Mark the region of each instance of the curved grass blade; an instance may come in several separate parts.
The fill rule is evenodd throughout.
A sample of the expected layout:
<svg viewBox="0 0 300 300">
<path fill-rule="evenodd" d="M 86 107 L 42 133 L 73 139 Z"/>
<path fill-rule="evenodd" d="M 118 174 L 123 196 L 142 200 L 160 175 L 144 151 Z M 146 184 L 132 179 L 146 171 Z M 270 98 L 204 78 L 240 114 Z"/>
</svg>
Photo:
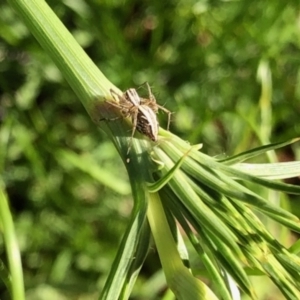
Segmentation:
<svg viewBox="0 0 300 300">
<path fill-rule="evenodd" d="M 158 191 L 168 183 L 169 181 L 173 176 L 176 170 L 178 170 L 182 164 L 184 160 L 188 155 L 190 151 L 194 150 L 198 150 L 200 149 L 202 145 L 195 145 L 197 146 L 193 146 L 185 153 L 183 155 L 171 169 L 163 176 L 157 181 L 154 183 L 148 183 L 148 188 L 149 192 L 153 193 Z"/>
<path fill-rule="evenodd" d="M 255 148 L 236 155 L 230 157 L 225 159 L 219 159 L 218 162 L 223 163 L 227 164 L 225 165 L 230 165 L 241 162 L 254 157 L 265 153 L 268 151 L 274 150 L 297 142 L 300 141 L 300 138 L 295 138 L 290 140 L 282 142 L 274 143 Z"/>
</svg>

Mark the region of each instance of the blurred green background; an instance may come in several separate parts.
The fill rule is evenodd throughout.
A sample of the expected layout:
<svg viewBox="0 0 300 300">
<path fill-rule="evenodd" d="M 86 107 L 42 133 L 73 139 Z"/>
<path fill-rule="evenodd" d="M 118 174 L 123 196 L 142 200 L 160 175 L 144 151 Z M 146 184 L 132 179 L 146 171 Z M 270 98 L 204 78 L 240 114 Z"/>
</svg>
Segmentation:
<svg viewBox="0 0 300 300">
<path fill-rule="evenodd" d="M 203 151 L 211 155 L 231 155 L 265 143 L 286 140 L 300 135 L 300 1 L 258 1 L 249 3 L 245 1 L 162 1 L 158 0 L 146 1 L 49 0 L 47 2 L 108 79 L 122 90 L 149 82 L 159 103 L 174 112 L 170 130 L 191 143 L 204 143 Z M 11 8 L 2 0 L 0 7 L 0 169 L 9 197 L 21 248 L 26 287 L 29 299 L 96 299 L 109 271 L 132 208 L 130 188 L 124 166 L 112 144 L 101 130 L 95 127 L 83 107 L 58 70 Z M 151 249 L 147 260 L 132 294 L 132 299 L 160 299 L 164 286 L 164 279 L 155 250 Z M 298 144 L 278 152 L 278 159 L 282 161 L 300 159 L 300 149 Z M 282 299 L 279 293 L 274 294 L 273 288 L 263 283 L 261 299 Z M 0 299 L 9 299 L 4 284 L 0 281 Z M 2 236 L 0 236 L 0 259 L 6 262 Z M 161 125 L 165 126 L 167 117 L 160 114 Z M 267 92 L 262 96 L 262 85 Z M 295 204 L 292 209 L 297 212 L 298 208 Z"/>
</svg>

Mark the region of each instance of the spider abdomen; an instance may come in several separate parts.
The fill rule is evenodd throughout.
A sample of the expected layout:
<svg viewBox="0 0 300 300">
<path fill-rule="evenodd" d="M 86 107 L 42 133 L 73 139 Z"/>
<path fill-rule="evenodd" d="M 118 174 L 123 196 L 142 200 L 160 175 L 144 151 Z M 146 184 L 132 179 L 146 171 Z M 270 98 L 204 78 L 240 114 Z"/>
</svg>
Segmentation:
<svg viewBox="0 0 300 300">
<path fill-rule="evenodd" d="M 139 105 L 139 110 L 137 116 L 136 129 L 141 133 L 145 135 L 151 139 L 153 141 L 157 141 L 159 126 L 155 112 L 148 106 L 144 105 Z"/>
</svg>

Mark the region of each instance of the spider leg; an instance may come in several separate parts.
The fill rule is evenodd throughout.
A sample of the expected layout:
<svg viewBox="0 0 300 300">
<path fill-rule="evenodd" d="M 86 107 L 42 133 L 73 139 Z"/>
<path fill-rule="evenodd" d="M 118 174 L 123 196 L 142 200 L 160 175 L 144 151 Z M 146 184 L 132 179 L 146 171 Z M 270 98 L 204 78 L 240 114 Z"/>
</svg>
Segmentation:
<svg viewBox="0 0 300 300">
<path fill-rule="evenodd" d="M 156 99 L 153 94 L 151 90 L 150 86 L 148 82 L 145 82 L 146 87 L 147 87 L 149 98 L 151 102 L 155 102 L 156 104 Z"/>
<path fill-rule="evenodd" d="M 157 107 L 163 111 L 168 115 L 168 120 L 167 129 L 169 132 L 169 128 L 171 120 L 171 114 L 173 113 L 164 107 L 160 105 L 156 104 Z"/>
<path fill-rule="evenodd" d="M 114 98 L 117 97 L 118 100 L 121 101 L 122 101 L 123 97 L 124 96 L 117 93 L 117 92 L 112 89 L 110 89 L 111 96 Z"/>
<path fill-rule="evenodd" d="M 117 103 L 113 101 L 107 101 L 105 102 L 113 106 L 122 110 L 128 110 L 132 108 L 132 106 L 125 103 Z"/>
<path fill-rule="evenodd" d="M 104 121 L 115 121 L 124 117 L 121 116 L 120 117 L 110 118 L 101 118 L 99 121 L 99 122 Z"/>
</svg>

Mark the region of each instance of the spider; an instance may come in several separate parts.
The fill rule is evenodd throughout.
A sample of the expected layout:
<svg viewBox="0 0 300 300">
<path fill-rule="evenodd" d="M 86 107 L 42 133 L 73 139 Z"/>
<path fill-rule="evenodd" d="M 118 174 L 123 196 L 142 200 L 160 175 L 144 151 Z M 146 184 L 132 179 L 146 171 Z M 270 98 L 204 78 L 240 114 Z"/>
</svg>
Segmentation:
<svg viewBox="0 0 300 300">
<path fill-rule="evenodd" d="M 117 93 L 112 89 L 110 91 L 112 96 L 118 98 L 119 102 L 106 101 L 111 105 L 120 109 L 121 113 L 124 118 L 131 117 L 132 122 L 133 126 L 129 148 L 127 153 L 129 153 L 133 137 L 136 130 L 150 138 L 153 141 L 157 141 L 158 135 L 159 124 L 156 115 L 160 109 L 168 114 L 168 123 L 167 128 L 169 131 L 171 112 L 162 106 L 158 105 L 154 96 L 151 91 L 149 84 L 146 81 L 146 85 L 148 90 L 149 98 L 141 98 L 137 93 L 136 89 L 132 88 L 127 90 L 121 95 Z"/>
</svg>

